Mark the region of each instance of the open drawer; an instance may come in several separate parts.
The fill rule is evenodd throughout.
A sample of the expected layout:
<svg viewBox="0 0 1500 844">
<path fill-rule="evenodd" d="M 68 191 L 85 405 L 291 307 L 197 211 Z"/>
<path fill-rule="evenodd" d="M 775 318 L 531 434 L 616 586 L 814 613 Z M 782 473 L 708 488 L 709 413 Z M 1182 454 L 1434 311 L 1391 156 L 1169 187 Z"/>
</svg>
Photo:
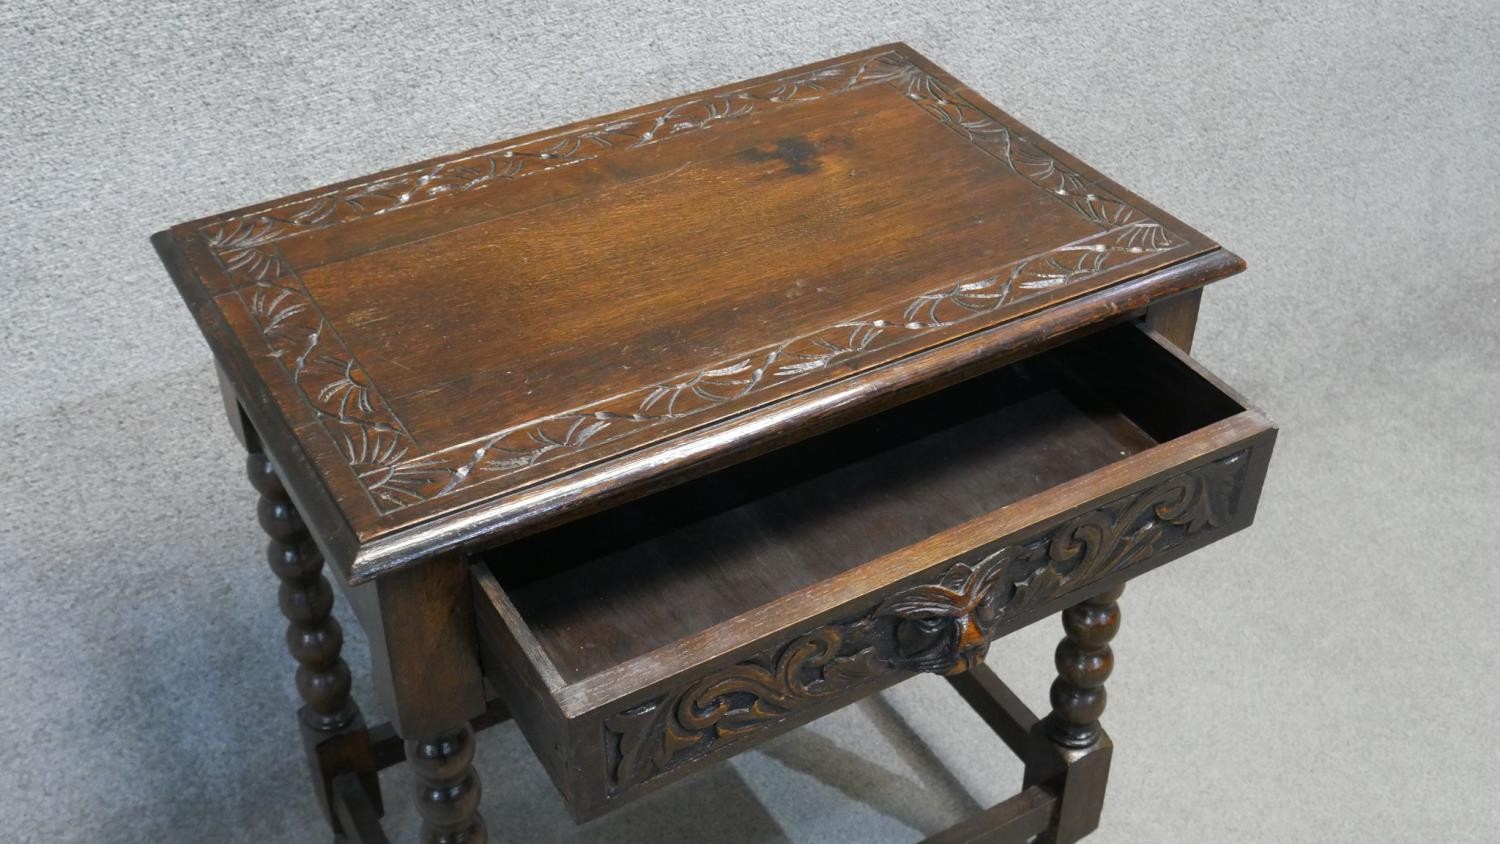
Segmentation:
<svg viewBox="0 0 1500 844">
<path fill-rule="evenodd" d="M 578 818 L 592 817 L 621 802 L 920 671 L 954 673 L 978 663 L 992 640 L 1246 526 L 1253 516 L 1276 431 L 1269 422 L 1174 347 L 1132 325 L 1122 325 L 739 465 L 487 553 L 473 567 L 482 656 L 487 672 Z"/>
</svg>

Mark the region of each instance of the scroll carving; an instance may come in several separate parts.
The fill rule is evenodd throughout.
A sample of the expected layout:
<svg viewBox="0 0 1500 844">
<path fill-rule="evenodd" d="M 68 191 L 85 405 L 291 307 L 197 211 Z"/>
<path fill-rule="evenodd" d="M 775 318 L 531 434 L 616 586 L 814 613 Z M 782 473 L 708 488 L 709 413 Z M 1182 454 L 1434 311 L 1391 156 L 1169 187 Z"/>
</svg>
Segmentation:
<svg viewBox="0 0 1500 844">
<path fill-rule="evenodd" d="M 901 588 L 864 615 L 824 625 L 773 648 L 608 718 L 605 724 L 611 790 L 625 790 L 784 720 L 823 701 L 855 691 L 874 680 L 900 672 L 960 673 L 982 663 L 990 641 L 1009 623 L 1108 576 L 1129 570 L 1152 556 L 1183 544 L 1203 531 L 1224 524 L 1234 514 L 1250 451 L 1245 450 L 1181 473 L 1149 489 L 1113 500 L 1030 538 L 977 553 L 975 559 L 956 562 L 933 581 Z"/>
<path fill-rule="evenodd" d="M 852 365 L 862 357 L 993 313 L 1006 306 L 1116 270 L 1146 256 L 1182 247 L 1184 239 L 1075 171 L 898 52 L 888 52 L 521 142 L 515 142 L 204 226 L 199 233 L 270 348 L 363 487 L 376 511 L 384 516 L 480 484 L 500 480 L 561 457 L 582 452 L 750 397 L 829 367 Z M 723 359 L 657 384 L 501 430 L 462 445 L 428 444 L 421 449 L 331 326 L 277 246 L 278 241 L 320 229 L 401 210 L 716 127 L 768 109 L 788 108 L 852 90 L 886 86 L 1101 229 L 1097 234 L 1043 251 L 983 275 L 957 279 L 939 288 L 843 319 L 816 331 Z"/>
</svg>

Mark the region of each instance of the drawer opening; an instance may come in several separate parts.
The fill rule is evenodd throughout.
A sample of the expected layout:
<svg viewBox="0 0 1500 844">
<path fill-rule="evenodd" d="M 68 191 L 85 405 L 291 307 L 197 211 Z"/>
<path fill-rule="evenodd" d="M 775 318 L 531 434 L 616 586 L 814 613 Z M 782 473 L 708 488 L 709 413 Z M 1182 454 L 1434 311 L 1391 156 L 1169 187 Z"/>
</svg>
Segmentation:
<svg viewBox="0 0 1500 844">
<path fill-rule="evenodd" d="M 1130 325 L 1124 325 L 966 381 L 855 423 L 616 508 L 498 548 L 482 557 L 564 682 L 577 682 L 968 521 L 1240 412 L 1244 402 L 1204 378 L 1192 365 Z"/>
</svg>

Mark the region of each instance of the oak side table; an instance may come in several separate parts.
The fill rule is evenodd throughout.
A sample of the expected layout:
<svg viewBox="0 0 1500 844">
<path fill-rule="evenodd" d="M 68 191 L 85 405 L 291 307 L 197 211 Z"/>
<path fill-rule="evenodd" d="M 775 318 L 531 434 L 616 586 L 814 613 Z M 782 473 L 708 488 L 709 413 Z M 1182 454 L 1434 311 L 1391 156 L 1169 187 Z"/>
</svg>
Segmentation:
<svg viewBox="0 0 1500 844">
<path fill-rule="evenodd" d="M 303 701 L 299 724 L 330 830 L 348 840 L 383 841 L 378 770 L 405 760 L 415 767 L 424 841 L 485 841 L 472 731 L 513 718 L 581 821 L 920 672 L 941 673 L 1027 766 L 1021 793 L 936 836 L 939 841 L 1074 841 L 1097 826 L 1112 746 L 1099 726 L 1123 582 L 1250 524 L 1276 436 L 1273 424 L 1188 356 L 1202 286 L 1243 269 L 1241 259 L 1040 138 L 907 46 L 895 44 L 429 161 L 176 226 L 152 239 L 217 359 L 230 421 L 246 449 Z M 1048 713 L 1034 716 L 981 661 L 992 640 L 1060 611 L 1064 629 Z M 367 725 L 353 700 L 325 560 L 367 635 L 385 724 Z"/>
</svg>

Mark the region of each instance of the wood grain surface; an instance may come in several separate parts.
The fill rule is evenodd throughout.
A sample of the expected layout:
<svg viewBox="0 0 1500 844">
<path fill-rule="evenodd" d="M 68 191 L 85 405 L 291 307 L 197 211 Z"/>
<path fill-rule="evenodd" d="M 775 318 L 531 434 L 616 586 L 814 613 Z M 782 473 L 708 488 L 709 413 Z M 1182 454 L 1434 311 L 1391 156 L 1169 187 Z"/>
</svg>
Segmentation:
<svg viewBox="0 0 1500 844">
<path fill-rule="evenodd" d="M 837 394 L 840 418 L 858 417 L 928 378 L 912 357 L 977 337 L 977 356 L 997 366 L 1007 346 L 995 328 L 1050 309 L 1079 326 L 1117 314 L 1131 279 L 1150 279 L 1131 308 L 1198 287 L 1242 266 L 1209 240 L 1057 149 L 907 47 L 896 44 L 393 170 L 173 227 L 154 240 L 259 429 L 338 568 L 357 582 L 454 547 L 490 544 L 581 514 L 581 480 L 624 499 L 692 474 L 694 467 L 804 437 L 836 412 L 819 401 Z M 694 437 L 701 447 L 668 456 L 646 454 Z M 1111 307 L 1084 308 L 1095 292 Z"/>
</svg>

